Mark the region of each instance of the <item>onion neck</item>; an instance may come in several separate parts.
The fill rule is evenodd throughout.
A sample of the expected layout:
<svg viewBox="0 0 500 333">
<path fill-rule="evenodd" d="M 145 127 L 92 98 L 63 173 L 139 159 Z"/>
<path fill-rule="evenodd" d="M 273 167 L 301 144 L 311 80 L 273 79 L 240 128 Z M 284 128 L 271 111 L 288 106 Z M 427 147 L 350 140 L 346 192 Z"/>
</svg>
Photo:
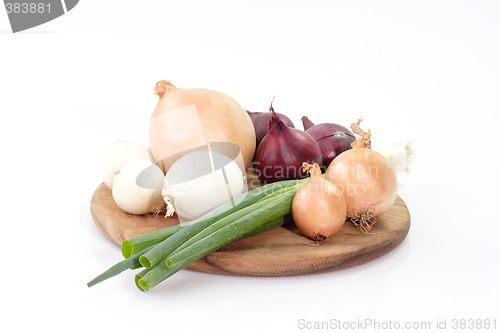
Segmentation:
<svg viewBox="0 0 500 333">
<path fill-rule="evenodd" d="M 286 127 L 283 122 L 284 121 L 281 121 L 278 115 L 275 111 L 272 104 L 274 100 L 274 96 L 270 106 L 269 111 L 272 112 L 272 117 L 270 122 L 269 123 L 269 128 L 271 131 L 274 124 L 278 131 L 278 133 L 281 133 L 284 127 Z"/>
<path fill-rule="evenodd" d="M 302 167 L 303 172 L 308 172 L 311 176 L 311 178 L 322 177 L 322 174 L 321 169 L 318 163 L 310 164 L 306 162 L 303 162 Z"/>
<path fill-rule="evenodd" d="M 301 119 L 303 124 L 304 130 L 304 131 L 308 131 L 307 130 L 315 125 L 313 122 L 308 119 L 308 117 L 304 116 Z"/>
<path fill-rule="evenodd" d="M 354 148 L 366 148 L 371 149 L 371 131 L 369 130 L 366 132 L 360 128 L 360 123 L 361 123 L 363 119 L 359 118 L 357 122 L 351 124 L 351 128 L 354 133 L 360 136 L 360 137 L 355 140 L 355 141 L 351 143 L 351 147 Z"/>
<path fill-rule="evenodd" d="M 157 82 L 155 87 L 154 90 L 154 94 L 155 94 L 161 98 L 162 97 L 167 93 L 176 88 L 170 81 L 164 80 L 162 80 Z"/>
</svg>

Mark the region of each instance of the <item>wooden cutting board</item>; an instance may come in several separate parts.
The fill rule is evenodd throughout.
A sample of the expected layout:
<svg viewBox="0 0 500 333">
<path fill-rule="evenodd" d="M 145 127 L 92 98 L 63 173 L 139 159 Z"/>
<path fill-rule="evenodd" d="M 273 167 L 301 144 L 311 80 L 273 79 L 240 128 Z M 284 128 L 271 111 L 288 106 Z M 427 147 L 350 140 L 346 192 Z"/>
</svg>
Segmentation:
<svg viewBox="0 0 500 333">
<path fill-rule="evenodd" d="M 260 276 L 285 276 L 332 271 L 359 265 L 384 255 L 399 245 L 405 239 L 410 227 L 410 217 L 408 209 L 399 196 L 390 210 L 380 217 L 372 229 L 370 235 L 363 235 L 351 222 L 346 222 L 341 230 L 318 245 L 313 241 L 302 235 L 298 228 L 292 223 L 227 245 L 190 265 L 189 268 L 197 271 L 220 274 Z M 91 212 L 96 225 L 106 236 L 119 245 L 128 238 L 177 224 L 177 218 L 166 218 L 162 215 L 155 216 L 150 214 L 138 216 L 126 213 L 116 206 L 111 195 L 111 191 L 105 184 L 101 184 L 94 193 L 91 202 Z M 256 181 L 250 175 L 248 180 Z"/>
</svg>

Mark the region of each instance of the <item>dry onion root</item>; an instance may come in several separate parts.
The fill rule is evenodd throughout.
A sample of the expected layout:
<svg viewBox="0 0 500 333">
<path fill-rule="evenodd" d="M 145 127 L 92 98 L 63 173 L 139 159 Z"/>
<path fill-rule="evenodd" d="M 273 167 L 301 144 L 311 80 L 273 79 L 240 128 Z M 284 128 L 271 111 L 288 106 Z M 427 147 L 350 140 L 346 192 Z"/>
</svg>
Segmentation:
<svg viewBox="0 0 500 333">
<path fill-rule="evenodd" d="M 346 200 L 347 210 L 347 216 L 351 222 L 358 226 L 363 233 L 368 234 L 372 227 L 376 222 L 378 218 L 391 208 L 397 196 L 397 177 L 393 168 L 387 159 L 379 153 L 371 150 L 371 133 L 369 129 L 367 133 L 360 128 L 361 118 L 350 126 L 354 133 L 360 136 L 357 140 L 352 143 L 353 149 L 343 152 L 333 160 L 326 172 L 326 179 L 331 181 L 341 187 Z"/>
</svg>

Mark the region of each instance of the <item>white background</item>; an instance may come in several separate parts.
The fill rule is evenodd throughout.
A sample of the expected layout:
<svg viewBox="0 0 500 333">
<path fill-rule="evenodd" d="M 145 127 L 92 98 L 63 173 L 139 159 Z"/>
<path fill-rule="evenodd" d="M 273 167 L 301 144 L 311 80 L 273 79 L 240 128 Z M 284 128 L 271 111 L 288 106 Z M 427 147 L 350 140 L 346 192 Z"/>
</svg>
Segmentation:
<svg viewBox="0 0 500 333">
<path fill-rule="evenodd" d="M 12 34 L 5 11 L 0 8 L 0 140 L 3 153 L 1 168 L 2 235 L 0 245 L 4 259 L 1 276 L 2 326 L 13 326 L 9 331 L 32 331 L 44 328 L 57 332 L 156 330 L 160 332 L 198 331 L 241 332 L 300 332 L 299 322 L 364 319 L 421 322 L 447 319 L 450 332 L 452 318 L 496 319 L 500 329 L 499 240 L 498 124 L 500 107 L 500 1 L 485 1 L 89 1 L 82 1 L 65 16 L 25 32 Z M 103 236 L 93 223 L 89 210 L 90 198 L 101 181 L 99 165 L 103 153 L 115 139 L 133 139 L 147 144 L 149 118 L 157 101 L 151 90 L 159 79 L 167 79 L 182 88 L 202 87 L 226 92 L 248 110 L 265 111 L 274 95 L 276 111 L 287 114 L 300 128 L 300 117 L 306 115 L 315 122 L 334 122 L 347 125 L 362 115 L 376 145 L 413 138 L 417 155 L 410 174 L 401 174 L 399 193 L 410 209 L 412 224 L 408 237 L 398 248 L 380 259 L 351 269 L 317 275 L 276 278 L 234 277 L 183 271 L 144 294 L 133 283 L 134 272 L 129 271 L 88 290 L 86 282 L 121 258 L 119 247 Z"/>
</svg>

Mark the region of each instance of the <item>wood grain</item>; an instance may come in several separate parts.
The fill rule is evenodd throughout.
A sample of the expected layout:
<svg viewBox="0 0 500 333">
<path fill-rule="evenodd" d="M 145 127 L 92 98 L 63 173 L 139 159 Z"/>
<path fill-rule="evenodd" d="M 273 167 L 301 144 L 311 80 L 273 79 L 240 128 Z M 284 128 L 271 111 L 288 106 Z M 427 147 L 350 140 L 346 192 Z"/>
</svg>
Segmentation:
<svg viewBox="0 0 500 333">
<path fill-rule="evenodd" d="M 403 200 L 399 196 L 390 210 L 380 217 L 368 236 L 364 235 L 351 222 L 346 222 L 341 230 L 318 245 L 303 235 L 293 223 L 264 233 L 231 243 L 190 265 L 190 269 L 209 273 L 258 276 L 287 276 L 331 271 L 359 265 L 384 255 L 399 245 L 405 239 L 410 227 L 410 214 Z M 114 204 L 110 189 L 105 184 L 101 184 L 94 193 L 91 202 L 91 213 L 96 224 L 103 233 L 115 243 L 120 244 L 127 238 L 164 228 L 178 223 L 177 218 L 165 218 L 161 213 L 159 216 L 149 215 L 134 216 L 124 212 Z"/>
</svg>

